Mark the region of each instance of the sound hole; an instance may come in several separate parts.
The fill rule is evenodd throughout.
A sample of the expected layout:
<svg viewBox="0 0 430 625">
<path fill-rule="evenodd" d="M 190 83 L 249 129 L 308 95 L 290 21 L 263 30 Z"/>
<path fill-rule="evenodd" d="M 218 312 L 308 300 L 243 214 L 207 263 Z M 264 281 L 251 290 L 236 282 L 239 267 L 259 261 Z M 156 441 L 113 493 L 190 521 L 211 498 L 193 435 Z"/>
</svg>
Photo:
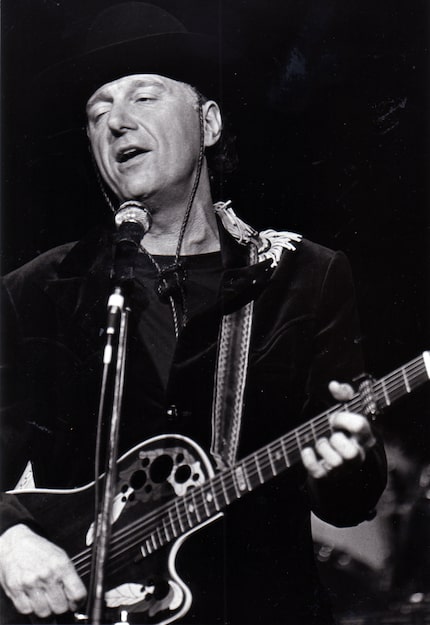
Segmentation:
<svg viewBox="0 0 430 625">
<path fill-rule="evenodd" d="M 179 483 L 184 483 L 189 479 L 191 474 L 191 470 L 189 466 L 187 465 L 182 465 L 176 470 L 175 475 L 175 480 Z"/>
<path fill-rule="evenodd" d="M 132 489 L 137 490 L 143 487 L 146 481 L 147 477 L 145 471 L 139 470 L 134 472 L 131 476 L 130 481 L 130 485 Z"/>
<path fill-rule="evenodd" d="M 150 474 L 151 480 L 155 483 L 160 483 L 164 482 L 171 473 L 173 465 L 172 459 L 168 454 L 163 454 L 155 459 L 152 463 L 150 469 Z"/>
</svg>

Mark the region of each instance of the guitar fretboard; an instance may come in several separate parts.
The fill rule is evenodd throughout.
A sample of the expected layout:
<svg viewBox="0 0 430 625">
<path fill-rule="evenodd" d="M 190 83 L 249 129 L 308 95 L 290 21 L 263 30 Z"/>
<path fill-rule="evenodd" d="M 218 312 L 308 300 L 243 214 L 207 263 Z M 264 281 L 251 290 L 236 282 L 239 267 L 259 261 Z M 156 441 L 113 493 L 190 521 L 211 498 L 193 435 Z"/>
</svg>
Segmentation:
<svg viewBox="0 0 430 625">
<path fill-rule="evenodd" d="M 307 446 L 314 445 L 317 439 L 330 436 L 332 432 L 331 421 L 332 416 L 340 411 L 359 412 L 363 410 L 363 397 L 358 392 L 351 400 L 343 404 L 338 404 L 297 428 L 243 459 L 232 468 L 226 469 L 200 487 L 192 489 L 186 496 L 176 499 L 173 504 L 168 506 L 163 517 L 157 520 L 157 524 L 143 542 L 144 550 L 150 553 L 220 512 L 234 501 L 280 474 L 300 460 L 300 451 Z M 430 378 L 430 351 L 423 354 L 372 384 L 373 396 L 379 409 L 389 406 L 402 396 L 410 393 Z"/>
<path fill-rule="evenodd" d="M 149 555 L 202 523 L 211 519 L 236 500 L 277 476 L 299 461 L 301 449 L 314 445 L 317 439 L 330 436 L 333 430 L 331 425 L 332 417 L 340 411 L 363 412 L 363 395 L 358 393 L 346 403 L 338 404 L 283 436 L 239 461 L 234 467 L 223 470 L 200 486 L 190 489 L 185 496 L 176 498 L 162 505 L 155 511 L 112 535 L 110 549 L 110 567 L 121 567 L 121 560 L 126 559 L 128 550 L 137 546 L 141 547 L 143 555 Z M 430 379 L 430 352 L 425 352 L 418 357 L 379 380 L 371 384 L 371 399 L 378 409 L 386 408 L 403 396 L 410 393 L 425 382 Z M 84 554 L 81 554 L 76 566 L 84 575 Z"/>
</svg>

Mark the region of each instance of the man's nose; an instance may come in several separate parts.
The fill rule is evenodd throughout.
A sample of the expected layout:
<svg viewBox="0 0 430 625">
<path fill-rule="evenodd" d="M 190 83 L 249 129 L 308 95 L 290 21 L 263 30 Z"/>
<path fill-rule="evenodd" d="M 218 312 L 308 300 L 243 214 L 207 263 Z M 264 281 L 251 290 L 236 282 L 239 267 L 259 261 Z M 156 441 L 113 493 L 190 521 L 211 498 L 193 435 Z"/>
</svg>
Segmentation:
<svg viewBox="0 0 430 625">
<path fill-rule="evenodd" d="M 108 121 L 108 125 L 112 133 L 116 136 L 121 135 L 128 130 L 133 129 L 137 127 L 136 123 L 131 114 L 126 104 L 122 103 L 114 103 L 110 109 Z"/>
</svg>

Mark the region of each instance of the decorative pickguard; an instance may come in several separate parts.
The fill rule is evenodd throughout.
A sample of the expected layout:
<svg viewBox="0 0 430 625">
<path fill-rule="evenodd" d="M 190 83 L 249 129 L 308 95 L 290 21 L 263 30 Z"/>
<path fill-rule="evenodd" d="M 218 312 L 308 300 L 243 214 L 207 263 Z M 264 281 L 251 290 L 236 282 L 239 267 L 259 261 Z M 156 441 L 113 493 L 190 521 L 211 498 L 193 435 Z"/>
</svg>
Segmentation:
<svg viewBox="0 0 430 625">
<path fill-rule="evenodd" d="M 122 495 L 121 499 L 122 503 L 141 501 L 146 502 L 152 500 L 157 501 L 166 496 L 184 496 L 188 489 L 204 483 L 205 477 L 200 460 L 195 457 L 184 447 L 175 446 L 167 449 L 141 449 L 138 453 L 136 460 L 119 473 L 119 485 Z"/>
<path fill-rule="evenodd" d="M 158 599 L 154 599 L 154 594 L 157 589 L 155 585 L 149 586 L 142 586 L 141 584 L 131 583 L 123 584 L 105 593 L 105 600 L 108 608 L 115 608 L 122 609 L 126 608 L 130 612 L 148 612 L 149 616 L 154 616 L 159 612 L 164 610 L 175 611 L 182 605 L 184 595 L 182 589 L 176 582 L 169 580 L 164 596 Z"/>
<path fill-rule="evenodd" d="M 158 437 L 137 448 L 120 462 L 118 472 L 118 484 L 113 509 L 113 528 L 120 536 L 122 522 L 129 526 L 130 518 L 141 518 L 151 514 L 151 509 L 158 510 L 166 503 L 185 496 L 195 487 L 203 485 L 207 479 L 214 474 L 209 461 L 201 450 L 173 437 Z M 174 563 L 177 549 L 185 538 L 186 532 L 175 541 L 176 546 L 170 551 L 168 547 L 158 551 L 158 546 L 153 537 L 146 539 L 139 547 L 142 571 L 137 582 L 135 575 L 126 580 L 127 570 L 122 577 L 122 582 L 108 589 L 105 595 L 107 607 L 131 613 L 139 613 L 144 622 L 155 623 L 167 623 L 177 619 L 181 614 L 186 612 L 191 602 L 191 594 L 176 573 Z M 93 536 L 93 523 L 87 534 L 87 540 Z M 150 558 L 156 558 L 157 562 L 153 564 Z"/>
</svg>

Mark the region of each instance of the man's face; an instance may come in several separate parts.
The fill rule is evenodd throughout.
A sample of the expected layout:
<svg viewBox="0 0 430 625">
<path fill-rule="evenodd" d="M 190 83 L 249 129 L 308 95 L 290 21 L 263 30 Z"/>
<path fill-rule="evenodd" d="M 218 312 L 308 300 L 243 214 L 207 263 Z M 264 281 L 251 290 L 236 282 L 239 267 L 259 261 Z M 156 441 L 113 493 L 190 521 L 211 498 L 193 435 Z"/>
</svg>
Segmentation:
<svg viewBox="0 0 430 625">
<path fill-rule="evenodd" d="M 181 199 L 187 196 L 191 187 L 198 158 L 200 140 L 198 108 L 196 95 L 189 86 L 159 75 L 139 74 L 124 77 L 103 86 L 92 95 L 87 104 L 88 135 L 96 162 L 105 181 L 121 200 L 157 198 L 167 200 L 171 198 Z"/>
</svg>

